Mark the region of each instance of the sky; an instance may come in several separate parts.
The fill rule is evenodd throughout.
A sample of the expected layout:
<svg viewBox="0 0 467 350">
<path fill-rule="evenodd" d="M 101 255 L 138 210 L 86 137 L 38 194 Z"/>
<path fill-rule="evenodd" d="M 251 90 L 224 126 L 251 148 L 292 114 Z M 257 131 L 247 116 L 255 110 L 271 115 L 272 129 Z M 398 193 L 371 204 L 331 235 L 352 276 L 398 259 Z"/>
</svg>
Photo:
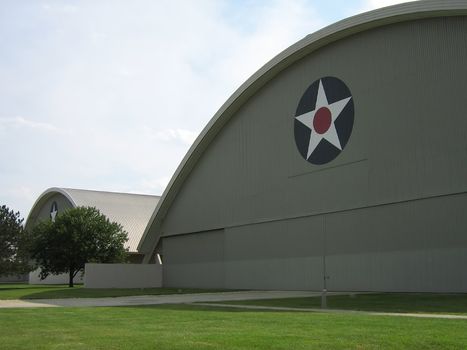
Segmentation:
<svg viewBox="0 0 467 350">
<path fill-rule="evenodd" d="M 5 204 L 26 218 L 37 197 L 49 187 L 62 187 L 161 195 L 180 162 L 197 136 L 220 107 L 243 82 L 276 55 L 305 36 L 337 21 L 362 12 L 402 2 L 397 0 L 123 0 L 54 1 L 25 0 L 0 0 L 0 205 Z"/>
</svg>

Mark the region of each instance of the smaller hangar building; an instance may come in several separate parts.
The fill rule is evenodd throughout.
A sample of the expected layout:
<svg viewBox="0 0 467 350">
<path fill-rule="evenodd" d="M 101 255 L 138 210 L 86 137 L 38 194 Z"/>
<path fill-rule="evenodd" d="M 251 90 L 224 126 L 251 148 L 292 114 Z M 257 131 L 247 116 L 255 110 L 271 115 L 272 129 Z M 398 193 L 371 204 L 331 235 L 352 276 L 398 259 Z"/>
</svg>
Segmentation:
<svg viewBox="0 0 467 350">
<path fill-rule="evenodd" d="M 126 243 L 130 253 L 130 262 L 135 263 L 141 263 L 143 258 L 137 248 L 146 226 L 160 198 L 159 196 L 109 192 L 63 188 L 50 188 L 40 195 L 34 204 L 26 221 L 26 228 L 30 228 L 40 221 L 54 219 L 56 215 L 67 209 L 79 206 L 84 206 L 95 207 L 110 220 L 121 224 L 128 234 L 129 239 Z"/>
<path fill-rule="evenodd" d="M 304 38 L 274 58 L 243 84 L 219 110 L 195 142 L 175 173 L 156 208 L 138 248 L 145 255 L 144 262 L 154 262 L 156 254 L 163 254 L 163 284 L 168 287 L 194 287 L 264 289 L 388 291 L 467 292 L 467 2 L 454 0 L 432 1 L 412 2 L 365 13 L 334 24 Z"/>
</svg>

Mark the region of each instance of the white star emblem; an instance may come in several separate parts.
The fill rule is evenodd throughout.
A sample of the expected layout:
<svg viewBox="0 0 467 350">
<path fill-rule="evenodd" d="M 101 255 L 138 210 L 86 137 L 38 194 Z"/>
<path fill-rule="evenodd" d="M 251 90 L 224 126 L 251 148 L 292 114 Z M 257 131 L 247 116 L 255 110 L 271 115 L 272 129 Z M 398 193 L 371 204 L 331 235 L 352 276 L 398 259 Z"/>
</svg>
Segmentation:
<svg viewBox="0 0 467 350">
<path fill-rule="evenodd" d="M 352 97 L 353 96 L 329 104 L 321 81 L 320 79 L 318 90 L 316 105 L 314 110 L 295 117 L 300 122 L 311 130 L 310 138 L 308 147 L 307 158 L 308 159 L 323 138 L 340 150 L 343 150 L 335 127 L 335 121 Z"/>
<path fill-rule="evenodd" d="M 50 214 L 51 220 L 53 222 L 55 222 L 55 219 L 58 212 L 58 210 L 55 204 L 53 204 Z"/>
</svg>

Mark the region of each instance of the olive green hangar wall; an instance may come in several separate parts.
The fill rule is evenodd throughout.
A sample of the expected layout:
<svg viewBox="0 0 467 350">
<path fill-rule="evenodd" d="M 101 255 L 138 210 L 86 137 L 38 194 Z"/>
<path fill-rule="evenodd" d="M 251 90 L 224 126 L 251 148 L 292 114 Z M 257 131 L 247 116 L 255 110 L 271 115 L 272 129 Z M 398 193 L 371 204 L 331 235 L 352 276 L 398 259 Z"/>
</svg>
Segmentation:
<svg viewBox="0 0 467 350">
<path fill-rule="evenodd" d="M 145 262 L 152 262 L 156 253 L 163 256 L 164 285 L 170 287 L 199 287 L 321 290 L 325 285 L 329 290 L 402 291 L 434 291 L 467 292 L 467 160 L 467 3 L 463 1 L 422 1 L 384 8 L 347 19 L 316 32 L 290 47 L 264 66 L 233 94 L 205 128 L 180 165 L 163 195 L 146 229 L 138 250 L 145 253 Z"/>
</svg>

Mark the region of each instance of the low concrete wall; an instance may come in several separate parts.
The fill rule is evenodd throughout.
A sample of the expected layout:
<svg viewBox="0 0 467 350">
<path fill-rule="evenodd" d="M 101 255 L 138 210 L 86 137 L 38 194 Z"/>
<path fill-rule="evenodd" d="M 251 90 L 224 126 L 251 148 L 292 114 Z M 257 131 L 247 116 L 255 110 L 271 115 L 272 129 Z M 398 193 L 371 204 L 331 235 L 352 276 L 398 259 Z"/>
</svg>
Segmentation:
<svg viewBox="0 0 467 350">
<path fill-rule="evenodd" d="M 57 275 L 49 275 L 46 279 L 42 280 L 39 278 L 40 269 L 35 270 L 29 273 L 29 284 L 68 284 L 69 282 L 69 277 L 68 273 L 61 274 Z M 79 271 L 73 280 L 75 284 L 79 284 L 83 283 L 83 279 L 81 271 L 80 273 Z"/>
<path fill-rule="evenodd" d="M 22 275 L 17 275 L 1 276 L 0 279 L 0 283 L 20 283 L 27 282 L 28 280 L 28 274 L 24 274 Z"/>
<path fill-rule="evenodd" d="M 162 287 L 162 266 L 154 264 L 101 264 L 89 263 L 85 265 L 85 269 L 84 288 L 155 288 Z"/>
</svg>

